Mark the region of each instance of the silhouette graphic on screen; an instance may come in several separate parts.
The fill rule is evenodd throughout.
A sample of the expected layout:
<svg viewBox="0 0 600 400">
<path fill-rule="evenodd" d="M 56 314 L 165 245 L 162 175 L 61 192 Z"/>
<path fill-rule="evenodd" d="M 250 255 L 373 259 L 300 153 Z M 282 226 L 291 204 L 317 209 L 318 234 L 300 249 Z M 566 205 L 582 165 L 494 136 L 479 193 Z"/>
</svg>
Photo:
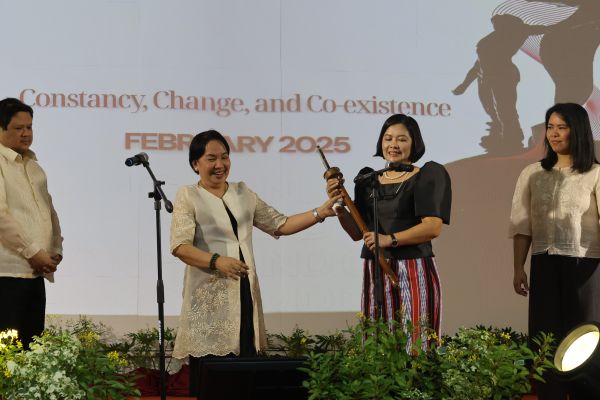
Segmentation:
<svg viewBox="0 0 600 400">
<path fill-rule="evenodd" d="M 540 42 L 540 57 L 545 69 L 555 83 L 555 103 L 573 102 L 582 105 L 589 99 L 594 87 L 593 76 L 593 62 L 596 51 L 600 43 L 600 1 L 594 0 L 565 0 L 561 1 L 543 1 L 543 3 L 557 3 L 578 8 L 567 18 L 553 25 L 548 26 Z"/>
<path fill-rule="evenodd" d="M 452 91 L 456 95 L 462 95 L 470 84 L 476 79 L 478 84 L 478 94 L 483 108 L 490 118 L 488 130 L 489 134 L 481 138 L 481 145 L 490 153 L 510 154 L 523 149 L 523 132 L 520 125 L 517 109 L 517 85 L 520 79 L 520 74 L 516 65 L 512 62 L 512 58 L 530 35 L 543 32 L 544 26 L 533 26 L 527 25 L 519 18 L 512 15 L 494 15 L 491 20 L 494 31 L 480 40 L 477 45 L 477 60 L 473 66 L 467 73 L 463 82 Z"/>
<path fill-rule="evenodd" d="M 548 26 L 544 36 L 532 36 L 527 39 L 521 50 L 544 66 L 555 86 L 554 102 L 572 102 L 583 105 L 588 111 L 597 146 L 600 139 L 600 90 L 594 85 L 593 72 L 593 60 L 600 42 L 600 3 L 592 0 L 535 1 L 527 0 L 507 0 L 497 7 L 494 13 L 509 13 L 518 17 L 530 24 L 542 24 Z M 543 129 L 538 129 L 538 142 L 543 142 Z"/>
</svg>

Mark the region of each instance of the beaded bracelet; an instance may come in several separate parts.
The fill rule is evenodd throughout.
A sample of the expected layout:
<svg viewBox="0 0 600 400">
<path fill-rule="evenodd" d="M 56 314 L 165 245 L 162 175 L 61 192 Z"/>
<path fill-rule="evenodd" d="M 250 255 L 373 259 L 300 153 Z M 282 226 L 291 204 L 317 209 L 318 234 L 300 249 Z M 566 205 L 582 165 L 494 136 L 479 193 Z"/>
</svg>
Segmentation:
<svg viewBox="0 0 600 400">
<path fill-rule="evenodd" d="M 217 270 L 216 263 L 217 258 L 221 256 L 217 253 L 213 253 L 209 262 L 209 269 L 212 270 Z"/>
</svg>

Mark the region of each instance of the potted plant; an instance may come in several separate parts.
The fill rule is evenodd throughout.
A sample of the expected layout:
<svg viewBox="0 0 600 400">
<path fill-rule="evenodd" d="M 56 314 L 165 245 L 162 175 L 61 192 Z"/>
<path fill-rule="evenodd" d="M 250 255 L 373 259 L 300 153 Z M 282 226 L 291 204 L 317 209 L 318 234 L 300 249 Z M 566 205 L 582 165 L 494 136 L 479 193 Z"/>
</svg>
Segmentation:
<svg viewBox="0 0 600 400">
<path fill-rule="evenodd" d="M 124 373 L 128 366 L 127 358 L 116 352 L 106 352 L 99 340 L 99 335 L 91 330 L 74 333 L 68 330 L 46 331 L 41 337 L 35 337 L 29 351 L 24 351 L 18 340 L 18 333 L 14 331 L 0 333 L 0 370 L 3 375 L 0 385 L 0 397 L 6 400 L 29 399 L 65 400 L 69 399 L 109 399 L 113 400 L 126 399 L 130 396 L 139 396 L 139 392 L 130 377 Z"/>
</svg>

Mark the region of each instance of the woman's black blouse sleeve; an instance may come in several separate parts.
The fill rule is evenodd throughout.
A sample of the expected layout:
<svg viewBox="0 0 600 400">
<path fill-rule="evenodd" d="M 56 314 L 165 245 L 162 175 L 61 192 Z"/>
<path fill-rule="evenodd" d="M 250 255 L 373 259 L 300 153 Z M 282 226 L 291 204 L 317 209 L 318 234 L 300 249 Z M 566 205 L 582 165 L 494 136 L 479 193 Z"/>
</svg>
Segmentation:
<svg viewBox="0 0 600 400">
<path fill-rule="evenodd" d="M 421 168 L 415 188 L 415 216 L 422 217 L 432 216 L 441 218 L 445 224 L 449 224 L 450 219 L 452 195 L 451 190 L 451 182 L 449 174 L 443 166 L 437 163 L 430 161 Z"/>
<path fill-rule="evenodd" d="M 369 194 L 369 188 L 365 185 L 363 180 L 363 184 L 356 184 L 354 190 L 354 203 L 363 219 L 367 222 L 369 213 L 368 212 L 368 207 L 367 203 Z M 363 167 L 359 172 L 357 176 L 375 171 L 369 167 Z"/>
</svg>

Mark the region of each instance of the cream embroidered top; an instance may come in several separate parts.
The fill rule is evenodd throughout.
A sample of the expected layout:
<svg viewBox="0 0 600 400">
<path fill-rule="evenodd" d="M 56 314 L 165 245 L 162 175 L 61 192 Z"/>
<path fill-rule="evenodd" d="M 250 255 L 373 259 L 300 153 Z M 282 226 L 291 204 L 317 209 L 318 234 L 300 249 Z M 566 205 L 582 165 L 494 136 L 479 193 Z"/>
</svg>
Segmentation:
<svg viewBox="0 0 600 400">
<path fill-rule="evenodd" d="M 599 219 L 600 199 L 600 165 L 594 164 L 590 171 L 583 173 L 574 172 L 569 168 L 554 168 L 550 171 L 543 170 L 540 162 L 526 166 L 519 177 L 513 197 L 509 232 L 511 237 L 520 234 L 532 236 L 532 254 L 544 253 L 578 257 L 600 258 L 600 223 Z"/>
<path fill-rule="evenodd" d="M 222 200 L 197 184 L 181 187 L 177 192 L 172 219 L 170 248 L 172 253 L 181 244 L 192 244 L 202 250 L 238 259 L 240 247 L 246 263 L 250 269 L 248 274 L 253 302 L 253 318 L 255 334 L 255 346 L 258 351 L 266 347 L 266 336 L 259 285 L 254 260 L 252 245 L 252 232 L 254 226 L 273 236 L 279 227 L 285 223 L 286 217 L 264 202 L 242 182 L 230 184 Z M 199 357 L 209 354 L 216 355 L 239 354 L 240 306 L 240 281 L 225 278 L 219 272 L 187 265 L 185 270 L 182 308 L 173 356 L 177 358 L 184 358 L 189 355 Z M 232 213 L 237 221 L 239 242 L 235 235 L 225 205 Z"/>
<path fill-rule="evenodd" d="M 52 200 L 47 188 L 47 179 L 45 173 L 38 163 L 34 153 L 30 150 L 23 156 L 11 149 L 0 144 L 0 276 L 8 277 L 29 278 L 36 277 L 27 260 L 42 249 L 54 254 L 62 254 L 62 237 L 58 218 L 52 203 Z M 46 278 L 53 282 L 53 274 L 45 274 Z"/>
</svg>

